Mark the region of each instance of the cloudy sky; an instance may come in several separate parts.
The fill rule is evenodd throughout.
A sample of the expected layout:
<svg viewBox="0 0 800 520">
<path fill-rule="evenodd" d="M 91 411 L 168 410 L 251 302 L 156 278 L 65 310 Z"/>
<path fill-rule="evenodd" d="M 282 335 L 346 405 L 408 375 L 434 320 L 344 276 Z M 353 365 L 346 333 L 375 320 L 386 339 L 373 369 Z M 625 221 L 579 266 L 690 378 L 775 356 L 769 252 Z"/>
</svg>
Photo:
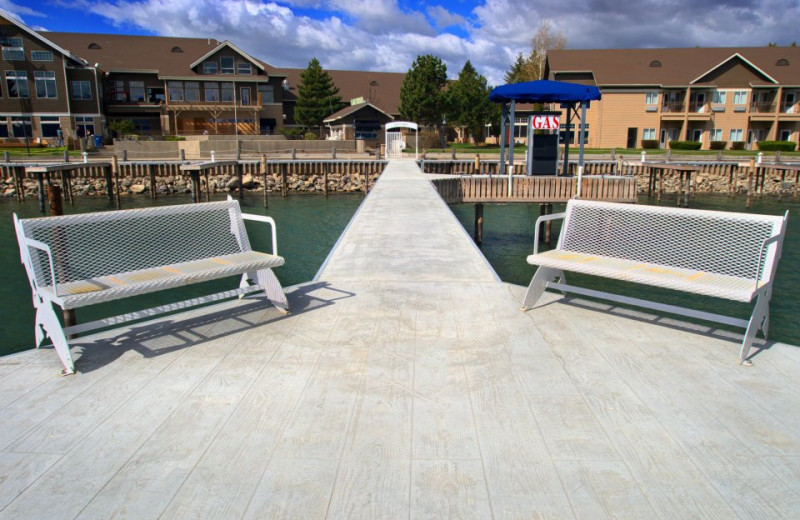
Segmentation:
<svg viewBox="0 0 800 520">
<path fill-rule="evenodd" d="M 800 0 L 722 0 L 708 3 L 695 0 L 667 0 L 623 2 L 616 0 L 575 0 L 568 2 L 521 0 L 488 0 L 473 2 L 458 0 L 407 1 L 387 0 L 141 0 L 0 0 L 0 7 L 20 17 L 28 25 L 39 30 L 137 34 L 228 39 L 255 56 L 275 66 L 304 68 L 312 57 L 317 57 L 326 69 L 406 71 L 417 55 L 431 53 L 445 60 L 450 77 L 455 77 L 468 58 L 493 84 L 501 84 L 503 75 L 518 53 L 530 51 L 530 40 L 542 20 L 549 19 L 553 28 L 567 36 L 567 48 L 683 47 L 692 46 L 761 46 L 773 41 L 782 46 L 800 38 L 796 23 L 800 16 Z"/>
</svg>

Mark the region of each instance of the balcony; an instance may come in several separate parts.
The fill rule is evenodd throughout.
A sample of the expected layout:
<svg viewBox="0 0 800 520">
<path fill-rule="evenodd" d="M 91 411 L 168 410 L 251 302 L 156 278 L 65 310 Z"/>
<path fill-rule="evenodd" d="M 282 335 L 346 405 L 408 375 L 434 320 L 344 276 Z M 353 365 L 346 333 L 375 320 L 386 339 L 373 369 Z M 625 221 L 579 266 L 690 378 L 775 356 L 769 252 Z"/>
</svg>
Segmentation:
<svg viewBox="0 0 800 520">
<path fill-rule="evenodd" d="M 750 108 L 750 113 L 765 113 L 774 114 L 776 110 L 776 104 L 773 102 L 757 102 L 755 103 L 751 103 Z"/>
<path fill-rule="evenodd" d="M 662 113 L 683 113 L 685 105 L 682 101 L 680 102 L 667 102 L 662 105 Z"/>
</svg>

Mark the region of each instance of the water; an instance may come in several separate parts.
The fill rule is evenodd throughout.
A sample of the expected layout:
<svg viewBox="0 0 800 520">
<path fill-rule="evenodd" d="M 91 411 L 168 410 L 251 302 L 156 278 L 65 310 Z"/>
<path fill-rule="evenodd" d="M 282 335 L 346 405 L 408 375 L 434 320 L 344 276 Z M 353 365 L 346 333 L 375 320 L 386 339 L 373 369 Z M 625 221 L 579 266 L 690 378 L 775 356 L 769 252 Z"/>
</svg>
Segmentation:
<svg viewBox="0 0 800 520">
<path fill-rule="evenodd" d="M 782 257 L 775 280 L 770 309 L 770 339 L 800 346 L 800 329 L 795 318 L 800 312 L 800 200 L 792 199 L 781 201 L 771 198 L 754 201 L 750 209 L 745 209 L 745 197 L 729 198 L 724 195 L 698 195 L 691 200 L 692 208 L 780 215 L 789 209 L 790 217 Z M 484 207 L 484 240 L 482 251 L 503 281 L 527 286 L 536 268 L 526 263 L 526 257 L 533 252 L 534 223 L 539 214 L 539 206 L 535 204 L 497 204 Z M 749 318 L 752 305 L 710 298 L 640 285 L 571 273 L 566 274 L 569 283 L 595 289 L 743 318 Z M 474 204 L 457 204 L 450 207 L 471 235 L 474 225 Z M 676 197 L 662 197 L 662 205 L 676 205 Z M 655 204 L 645 196 L 639 199 L 639 204 Z M 553 229 L 554 244 L 560 227 L 554 222 Z M 555 205 L 554 212 L 563 211 L 563 205 Z"/>
<path fill-rule="evenodd" d="M 261 195 L 246 195 L 241 207 L 244 212 L 272 216 L 277 223 L 279 254 L 286 259 L 285 265 L 276 269 L 275 273 L 284 287 L 312 280 L 317 271 L 363 199 L 363 194 L 338 194 L 326 198 L 322 195 L 294 194 L 287 198 L 270 197 L 268 210 L 264 208 Z M 31 292 L 24 269 L 21 263 L 13 226 L 12 213 L 16 212 L 21 217 L 40 217 L 37 198 L 28 198 L 23 204 L 6 198 L 0 201 L 0 263 L 3 267 L 0 274 L 0 356 L 34 347 L 34 314 L 31 299 Z M 229 278 L 112 302 L 113 303 L 76 309 L 79 323 L 108 316 L 168 303 L 238 287 L 238 279 Z M 154 201 L 146 197 L 124 198 L 121 203 L 124 209 L 162 205 L 190 203 L 190 195 L 162 196 Z M 64 204 L 65 214 L 110 210 L 108 199 L 84 197 L 77 200 L 75 207 Z M 269 251 L 269 225 L 249 222 L 246 227 L 254 249 Z M 215 200 L 223 199 L 224 195 L 216 195 Z"/>
</svg>

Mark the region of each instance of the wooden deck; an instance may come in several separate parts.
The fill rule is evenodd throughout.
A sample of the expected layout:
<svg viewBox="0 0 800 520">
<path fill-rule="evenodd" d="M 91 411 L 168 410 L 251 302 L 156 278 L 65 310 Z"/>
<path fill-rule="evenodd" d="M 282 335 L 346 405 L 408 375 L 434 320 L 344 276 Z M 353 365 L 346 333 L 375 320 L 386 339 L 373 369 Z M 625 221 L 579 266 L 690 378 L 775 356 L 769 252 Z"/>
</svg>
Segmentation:
<svg viewBox="0 0 800 520">
<path fill-rule="evenodd" d="M 285 317 L 259 300 L 237 301 L 79 340 L 73 349 L 78 375 L 60 378 L 57 355 L 48 348 L 0 358 L 0 519 L 133 518 L 316 519 L 482 518 L 791 519 L 800 517 L 800 348 L 775 343 L 755 357 L 753 368 L 738 366 L 736 338 L 679 322 L 551 295 L 548 302 L 524 314 L 518 309 L 524 288 L 501 283 L 441 199 L 411 161 L 391 162 L 314 281 L 289 290 L 293 313 Z"/>
<path fill-rule="evenodd" d="M 577 189 L 577 177 L 541 176 L 514 176 L 510 194 L 508 188 L 508 178 L 504 176 L 473 176 L 443 178 L 438 176 L 432 182 L 447 203 L 563 203 L 575 196 Z M 637 194 L 636 178 L 627 176 L 586 176 L 582 177 L 581 199 L 636 203 Z"/>
</svg>

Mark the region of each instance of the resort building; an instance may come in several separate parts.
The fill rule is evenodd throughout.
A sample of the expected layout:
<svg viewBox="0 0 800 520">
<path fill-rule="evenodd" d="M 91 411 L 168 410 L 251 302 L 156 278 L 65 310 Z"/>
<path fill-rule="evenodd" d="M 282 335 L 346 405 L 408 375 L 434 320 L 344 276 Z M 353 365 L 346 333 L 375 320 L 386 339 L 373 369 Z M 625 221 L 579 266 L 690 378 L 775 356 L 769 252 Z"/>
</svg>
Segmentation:
<svg viewBox="0 0 800 520">
<path fill-rule="evenodd" d="M 587 113 L 586 146 L 597 148 L 639 148 L 644 140 L 657 141 L 661 148 L 666 148 L 671 140 L 699 141 L 706 150 L 712 141 L 726 141 L 726 148 L 737 147 L 756 149 L 760 140 L 781 140 L 797 142 L 800 138 L 800 47 L 761 47 L 757 48 L 679 48 L 657 49 L 567 50 L 548 51 L 543 78 L 598 86 L 602 93 L 602 101 L 592 103 Z M 562 116 L 562 130 L 566 123 Z M 579 123 L 575 117 L 571 124 Z M 576 134 L 570 141 L 576 142 Z"/>
<path fill-rule="evenodd" d="M 204 38 L 184 38 L 78 33 L 37 32 L 0 10 L 0 44 L 2 48 L 2 88 L 0 92 L 0 137 L 55 138 L 59 127 L 66 141 L 90 134 L 111 136 L 110 123 L 115 120 L 132 120 L 138 135 L 256 134 L 268 135 L 295 124 L 293 116 L 302 69 L 279 69 L 248 54 L 231 42 Z M 348 138 L 379 139 L 381 125 L 396 116 L 400 86 L 406 74 L 350 71 L 329 71 L 344 101 L 353 107 L 370 105 L 378 110 L 355 110 L 355 116 L 331 121 L 325 136 L 337 131 Z"/>
</svg>

